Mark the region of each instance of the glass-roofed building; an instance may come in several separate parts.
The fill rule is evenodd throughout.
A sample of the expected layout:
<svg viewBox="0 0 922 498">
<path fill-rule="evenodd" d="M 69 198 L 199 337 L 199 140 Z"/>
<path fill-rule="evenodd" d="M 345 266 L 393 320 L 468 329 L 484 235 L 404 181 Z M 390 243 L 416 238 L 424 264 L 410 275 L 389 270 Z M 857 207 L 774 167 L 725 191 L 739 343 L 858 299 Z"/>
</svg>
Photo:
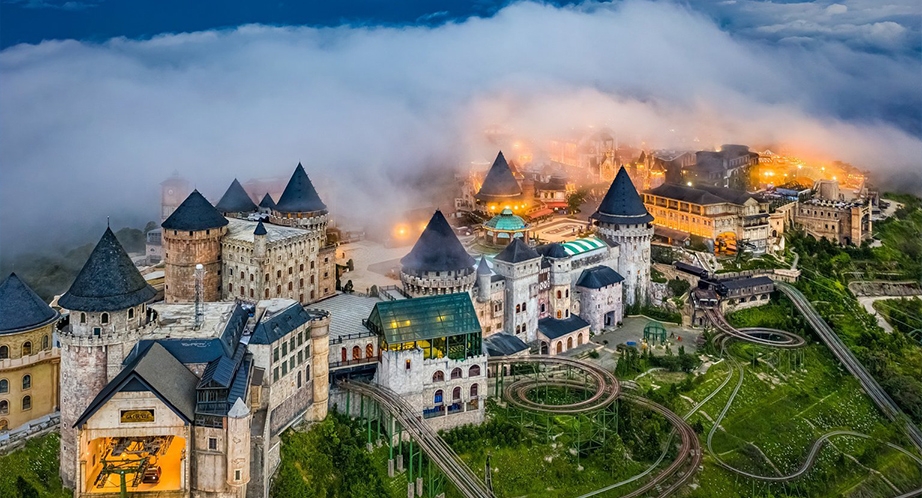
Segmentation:
<svg viewBox="0 0 922 498">
<path fill-rule="evenodd" d="M 488 244 L 502 246 L 508 245 L 515 238 L 521 238 L 528 239 L 528 231 L 530 227 L 521 216 L 515 215 L 511 209 L 505 208 L 501 213 L 495 216 L 483 224 L 484 234 L 484 242 Z"/>
<path fill-rule="evenodd" d="M 484 406 L 480 398 L 486 395 L 486 355 L 483 350 L 481 328 L 472 301 L 467 293 L 450 294 L 376 303 L 364 325 L 376 334 L 380 351 L 380 361 L 376 375 L 376 382 L 404 396 L 411 405 L 419 409 L 421 414 L 434 429 L 439 430 L 466 424 L 483 422 Z"/>
</svg>

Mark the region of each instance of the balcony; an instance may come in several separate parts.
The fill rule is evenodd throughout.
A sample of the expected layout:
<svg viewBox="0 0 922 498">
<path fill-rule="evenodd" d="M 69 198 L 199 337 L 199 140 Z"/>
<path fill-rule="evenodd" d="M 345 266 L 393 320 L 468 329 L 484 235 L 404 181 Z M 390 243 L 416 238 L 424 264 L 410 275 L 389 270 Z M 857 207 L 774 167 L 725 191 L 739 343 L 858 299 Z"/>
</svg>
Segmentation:
<svg viewBox="0 0 922 498">
<path fill-rule="evenodd" d="M 60 359 L 60 351 L 57 347 L 52 349 L 39 351 L 38 353 L 18 358 L 12 358 L 0 360 L 0 370 L 22 368 L 37 364 L 46 361 Z"/>
<path fill-rule="evenodd" d="M 376 357 L 366 357 L 364 358 L 354 359 L 342 361 L 330 362 L 329 367 L 330 370 L 341 368 L 343 368 L 377 362 L 378 358 Z"/>
</svg>

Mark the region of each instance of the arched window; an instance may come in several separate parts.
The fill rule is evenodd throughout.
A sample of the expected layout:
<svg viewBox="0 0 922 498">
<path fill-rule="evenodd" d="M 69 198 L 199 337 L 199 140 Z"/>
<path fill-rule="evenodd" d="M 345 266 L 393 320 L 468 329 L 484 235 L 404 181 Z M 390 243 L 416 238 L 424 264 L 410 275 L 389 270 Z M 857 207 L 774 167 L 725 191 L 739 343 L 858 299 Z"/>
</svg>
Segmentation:
<svg viewBox="0 0 922 498">
<path fill-rule="evenodd" d="M 101 323 L 104 324 L 108 324 L 109 322 L 109 314 L 107 313 L 102 313 L 101 316 Z"/>
<path fill-rule="evenodd" d="M 341 348 L 341 361 L 345 362 L 346 360 L 347 362 L 347 351 L 345 347 Z"/>
<path fill-rule="evenodd" d="M 4 419 L 0 419 L 0 432 L 3 432 L 8 430 L 9 429 L 9 425 L 8 421 Z"/>
<path fill-rule="evenodd" d="M 366 348 L 365 354 L 366 358 L 371 358 L 375 356 L 374 352 L 374 348 L 373 344 L 369 343 L 367 343 L 365 350 Z"/>
<path fill-rule="evenodd" d="M 292 282 L 288 282 L 288 289 L 290 292 L 293 288 L 293 284 Z"/>
<path fill-rule="evenodd" d="M 462 373 L 461 369 L 456 367 L 457 368 L 452 369 L 450 376 L 451 379 L 458 379 L 462 378 Z"/>
<path fill-rule="evenodd" d="M 9 405 L 8 401 L 4 400 L 0 401 L 0 415 L 7 415 L 9 412 Z"/>
<path fill-rule="evenodd" d="M 23 343 L 22 348 L 22 355 L 23 357 L 28 356 L 32 354 L 32 345 L 30 341 L 27 341 Z"/>
<path fill-rule="evenodd" d="M 476 365 L 470 367 L 469 372 L 469 377 L 473 377 L 478 376 L 482 373 L 481 372 L 480 366 Z"/>
<path fill-rule="evenodd" d="M 86 322 L 86 313 L 82 312 L 80 314 L 80 322 L 81 324 L 85 324 Z"/>
<path fill-rule="evenodd" d="M 304 280 L 305 279 L 301 278 L 299 280 L 299 288 L 303 288 L 304 286 Z"/>
<path fill-rule="evenodd" d="M 313 275 L 311 275 L 310 278 L 310 284 L 314 284 L 314 282 L 315 280 Z"/>
<path fill-rule="evenodd" d="M 277 285 L 277 296 L 280 296 L 281 294 L 281 285 Z"/>
<path fill-rule="evenodd" d="M 277 278 L 281 278 L 281 270 L 277 270 Z"/>
<path fill-rule="evenodd" d="M 233 292 L 232 289 L 232 284 L 230 283 L 228 283 L 228 291 L 229 293 Z"/>
<path fill-rule="evenodd" d="M 22 390 L 26 390 L 31 389 L 31 375 L 27 374 L 22 377 Z"/>
<path fill-rule="evenodd" d="M 240 288 L 240 296 L 244 296 L 245 294 L 245 290 L 244 286 L 241 285 Z"/>
<path fill-rule="evenodd" d="M 583 343 L 583 334 L 581 333 L 579 333 L 577 337 L 577 345 L 582 345 Z"/>
<path fill-rule="evenodd" d="M 254 291 L 255 290 L 251 289 L 249 291 L 249 296 L 250 298 L 254 298 Z"/>
<path fill-rule="evenodd" d="M 0 394 L 7 393 L 9 392 L 9 381 L 6 379 L 0 379 Z"/>
<path fill-rule="evenodd" d="M 266 273 L 268 274 L 265 274 L 265 282 L 268 282 L 270 277 L 270 274 Z"/>
<path fill-rule="evenodd" d="M 435 392 L 434 397 L 434 404 L 441 404 L 443 401 L 443 391 L 440 389 Z"/>
<path fill-rule="evenodd" d="M 459 402 L 461 399 L 461 387 L 456 387 L 453 389 L 452 396 L 452 401 L 455 402 Z"/>
<path fill-rule="evenodd" d="M 562 317 L 562 313 L 561 310 L 557 310 L 556 314 L 556 318 L 559 319 L 563 318 Z"/>
<path fill-rule="evenodd" d="M 265 290 L 265 298 L 268 299 L 269 297 L 269 290 L 267 287 Z"/>
<path fill-rule="evenodd" d="M 293 272 L 293 267 L 289 267 L 288 269 L 288 273 L 290 276 Z"/>
<path fill-rule="evenodd" d="M 134 310 L 133 308 L 129 308 L 127 312 L 127 318 L 130 320 L 134 318 L 135 314 Z"/>
<path fill-rule="evenodd" d="M 22 399 L 22 409 L 23 411 L 30 410 L 32 407 L 32 403 L 31 396 L 26 395 Z"/>
<path fill-rule="evenodd" d="M 521 304 L 517 304 L 516 307 L 516 313 L 520 313 L 521 311 Z"/>
<path fill-rule="evenodd" d="M 0 346 L 0 359 L 5 359 L 9 358 L 9 350 L 8 346 Z"/>
<path fill-rule="evenodd" d="M 573 338 L 571 337 L 570 336 L 567 340 L 567 349 L 571 349 L 573 346 Z"/>
<path fill-rule="evenodd" d="M 470 388 L 470 399 L 474 399 L 478 397 L 478 384 L 472 384 Z"/>
<path fill-rule="evenodd" d="M 46 334 L 42 339 L 42 348 L 43 350 L 47 350 L 49 347 L 49 338 Z"/>
<path fill-rule="evenodd" d="M 299 265 L 299 271 L 303 272 L 304 271 L 304 267 L 303 263 Z"/>
<path fill-rule="evenodd" d="M 563 351 L 563 345 L 561 341 L 558 341 L 556 345 L 556 352 L 557 354 L 561 354 Z"/>
<path fill-rule="evenodd" d="M 444 381 L 444 372 L 440 370 L 434 373 L 432 379 L 433 382 L 439 382 Z"/>
<path fill-rule="evenodd" d="M 562 293 L 559 289 L 556 293 L 557 297 L 557 299 L 561 299 L 562 297 Z"/>
<path fill-rule="evenodd" d="M 358 346 L 354 346 L 352 350 L 352 358 L 353 360 L 357 360 L 361 358 L 361 350 Z"/>
</svg>

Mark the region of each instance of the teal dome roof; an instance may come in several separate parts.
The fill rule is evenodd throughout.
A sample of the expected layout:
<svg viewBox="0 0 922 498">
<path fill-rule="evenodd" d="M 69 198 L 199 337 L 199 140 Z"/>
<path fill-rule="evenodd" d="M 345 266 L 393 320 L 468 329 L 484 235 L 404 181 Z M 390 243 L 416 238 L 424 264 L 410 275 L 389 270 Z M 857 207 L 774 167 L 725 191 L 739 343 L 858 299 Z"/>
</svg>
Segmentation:
<svg viewBox="0 0 922 498">
<path fill-rule="evenodd" d="M 506 208 L 500 214 L 495 216 L 484 224 L 485 227 L 490 229 L 506 231 L 518 231 L 527 229 L 527 225 L 523 219 L 513 213 L 510 209 Z"/>
</svg>

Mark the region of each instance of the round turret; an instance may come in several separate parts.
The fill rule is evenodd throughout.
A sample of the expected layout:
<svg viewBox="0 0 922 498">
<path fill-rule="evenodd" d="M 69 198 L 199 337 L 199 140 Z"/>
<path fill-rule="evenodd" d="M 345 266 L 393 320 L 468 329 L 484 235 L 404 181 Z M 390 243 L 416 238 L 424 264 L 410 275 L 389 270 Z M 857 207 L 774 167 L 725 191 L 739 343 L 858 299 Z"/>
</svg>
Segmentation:
<svg viewBox="0 0 922 498">
<path fill-rule="evenodd" d="M 442 213 L 437 210 L 432 217 L 409 254 L 401 259 L 401 279 L 405 291 L 413 296 L 471 292 L 475 281 L 474 259 L 467 253 Z"/>
<path fill-rule="evenodd" d="M 164 292 L 164 300 L 169 303 L 182 302 L 191 302 L 195 300 L 195 266 L 199 264 L 204 265 L 203 301 L 208 302 L 219 301 L 221 297 L 221 242 L 227 230 L 228 220 L 195 189 L 187 198 L 162 225 L 162 235 L 165 267 Z"/>
</svg>

